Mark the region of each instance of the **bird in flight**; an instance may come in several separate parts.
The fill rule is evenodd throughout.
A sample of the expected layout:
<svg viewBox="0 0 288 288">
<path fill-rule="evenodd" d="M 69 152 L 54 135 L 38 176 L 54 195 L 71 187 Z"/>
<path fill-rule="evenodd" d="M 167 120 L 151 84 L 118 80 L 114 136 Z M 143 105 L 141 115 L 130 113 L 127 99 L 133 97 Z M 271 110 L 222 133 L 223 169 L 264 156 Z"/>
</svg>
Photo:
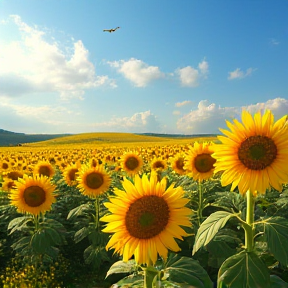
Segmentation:
<svg viewBox="0 0 288 288">
<path fill-rule="evenodd" d="M 105 32 L 111 32 L 109 33 L 114 32 L 116 31 L 116 30 L 120 28 L 121 27 L 117 27 L 113 29 L 106 29 L 102 30 Z"/>
</svg>

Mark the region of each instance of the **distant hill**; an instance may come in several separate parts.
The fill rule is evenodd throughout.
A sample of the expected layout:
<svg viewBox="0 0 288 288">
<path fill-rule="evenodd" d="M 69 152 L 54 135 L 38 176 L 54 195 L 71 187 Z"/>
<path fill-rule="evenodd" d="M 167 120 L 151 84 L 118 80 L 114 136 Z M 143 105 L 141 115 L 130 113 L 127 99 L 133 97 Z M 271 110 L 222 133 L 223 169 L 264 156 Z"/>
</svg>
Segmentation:
<svg viewBox="0 0 288 288">
<path fill-rule="evenodd" d="M 188 135 L 184 134 L 167 134 L 159 133 L 161 134 L 155 133 L 140 133 L 137 135 L 142 135 L 158 137 L 175 138 L 191 138 L 208 137 L 215 137 L 219 134 L 192 134 Z"/>
<path fill-rule="evenodd" d="M 20 146 L 24 143 L 29 143 L 43 141 L 60 137 L 64 137 L 70 134 L 29 134 L 13 132 L 2 129 L 0 129 L 0 147 L 15 146 Z"/>
</svg>

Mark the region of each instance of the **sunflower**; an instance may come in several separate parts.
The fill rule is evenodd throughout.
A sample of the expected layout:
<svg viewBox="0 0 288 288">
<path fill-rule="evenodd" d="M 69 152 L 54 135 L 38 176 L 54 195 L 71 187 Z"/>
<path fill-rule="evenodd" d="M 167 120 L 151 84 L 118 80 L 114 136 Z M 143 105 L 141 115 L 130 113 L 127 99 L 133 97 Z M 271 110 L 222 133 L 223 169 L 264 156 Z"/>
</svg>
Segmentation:
<svg viewBox="0 0 288 288">
<path fill-rule="evenodd" d="M 227 125 L 231 131 L 220 129 L 223 134 L 227 136 L 217 136 L 221 142 L 213 155 L 217 159 L 215 172 L 224 171 L 221 177 L 221 184 L 225 186 L 232 183 L 231 190 L 232 192 L 238 185 L 239 191 L 243 196 L 249 189 L 255 196 L 257 192 L 265 194 L 266 190 L 272 187 L 281 192 L 283 183 L 287 183 L 288 177 L 288 132 L 287 117 L 285 116 L 274 123 L 274 116 L 270 110 L 266 110 L 263 116 L 260 111 L 255 114 L 254 119 L 248 111 L 242 111 L 242 124 L 235 118 L 232 123 L 226 120 Z"/>
<path fill-rule="evenodd" d="M 96 197 L 101 194 L 107 191 L 108 190 L 111 183 L 111 180 L 110 176 L 106 171 L 103 166 L 104 165 L 99 165 L 95 167 L 91 167 L 87 165 L 82 165 L 81 169 L 79 171 L 77 179 L 78 183 L 77 187 L 78 187 L 83 194 L 88 196 L 91 197 Z"/>
<path fill-rule="evenodd" d="M 165 161 L 160 158 L 155 158 L 151 161 L 150 168 L 151 166 L 151 170 L 161 171 L 166 169 L 167 168 L 167 164 L 166 161 Z"/>
<path fill-rule="evenodd" d="M 47 161 L 39 161 L 35 166 L 33 170 L 33 174 L 37 174 L 49 177 L 51 177 L 55 174 L 55 170 L 51 163 Z"/>
<path fill-rule="evenodd" d="M 121 165 L 122 169 L 130 175 L 134 175 L 138 174 L 141 170 L 143 165 L 143 161 L 141 157 L 136 153 L 130 152 L 126 152 L 121 158 Z"/>
<path fill-rule="evenodd" d="M 19 212 L 23 213 L 27 212 L 36 215 L 43 213 L 51 209 L 51 205 L 57 200 L 53 194 L 55 188 L 50 182 L 49 178 L 45 176 L 41 175 L 30 176 L 24 175 L 23 179 L 19 177 L 18 181 L 14 181 L 15 185 L 11 191 L 10 196 L 11 204 L 17 207 Z"/>
<path fill-rule="evenodd" d="M 65 167 L 63 172 L 63 176 L 65 181 L 67 184 L 67 185 L 72 186 L 76 184 L 77 184 L 77 179 L 76 181 L 77 176 L 77 172 L 78 173 L 82 163 L 78 162 L 75 164 L 71 164 Z"/>
<path fill-rule="evenodd" d="M 194 142 L 194 146 L 189 149 L 186 159 L 184 167 L 187 171 L 187 174 L 197 181 L 202 181 L 211 178 L 213 175 L 214 170 L 214 166 L 216 159 L 212 155 L 215 151 L 215 144 L 211 142 L 205 142 L 201 143 L 197 142 Z"/>
<path fill-rule="evenodd" d="M 185 157 L 182 155 L 178 153 L 175 156 L 170 159 L 171 166 L 174 171 L 180 175 L 184 175 L 186 172 L 186 170 L 184 168 L 185 161 Z"/>
<path fill-rule="evenodd" d="M 103 232 L 114 233 L 107 244 L 106 249 L 115 249 L 115 253 L 123 254 L 123 261 L 128 261 L 134 253 L 135 261 L 139 264 L 146 264 L 155 263 L 159 253 L 166 261 L 169 249 L 176 252 L 180 249 L 174 238 L 183 240 L 182 236 L 187 236 L 187 233 L 179 226 L 185 226 L 190 227 L 189 215 L 193 212 L 188 208 L 184 206 L 190 201 L 184 197 L 184 192 L 181 186 L 175 188 L 173 184 L 167 188 L 167 181 L 165 177 L 158 183 L 156 174 L 151 174 L 150 181 L 145 173 L 141 179 L 139 175 L 135 175 L 134 184 L 126 178 L 122 181 L 122 185 L 125 191 L 114 188 L 115 196 L 109 198 L 110 202 L 104 204 L 112 214 L 101 217 L 100 221 L 108 222 L 107 227 L 103 229 Z"/>
</svg>

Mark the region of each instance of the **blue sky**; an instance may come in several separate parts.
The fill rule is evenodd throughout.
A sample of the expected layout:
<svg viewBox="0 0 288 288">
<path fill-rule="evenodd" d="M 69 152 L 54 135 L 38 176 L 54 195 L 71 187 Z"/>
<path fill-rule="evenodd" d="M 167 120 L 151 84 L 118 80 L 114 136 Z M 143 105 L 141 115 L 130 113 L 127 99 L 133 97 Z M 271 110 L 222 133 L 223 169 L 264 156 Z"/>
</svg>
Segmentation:
<svg viewBox="0 0 288 288">
<path fill-rule="evenodd" d="M 225 119 L 239 118 L 243 109 L 253 112 L 270 108 L 274 112 L 276 119 L 288 113 L 288 2 L 284 0 L 198 0 L 136 0 L 82 0 L 0 0 L 0 128 L 17 132 L 36 133 L 132 132 L 177 133 L 188 134 L 219 133 L 218 128 L 226 128 Z M 112 33 L 102 31 L 117 26 L 121 28 Z"/>
</svg>

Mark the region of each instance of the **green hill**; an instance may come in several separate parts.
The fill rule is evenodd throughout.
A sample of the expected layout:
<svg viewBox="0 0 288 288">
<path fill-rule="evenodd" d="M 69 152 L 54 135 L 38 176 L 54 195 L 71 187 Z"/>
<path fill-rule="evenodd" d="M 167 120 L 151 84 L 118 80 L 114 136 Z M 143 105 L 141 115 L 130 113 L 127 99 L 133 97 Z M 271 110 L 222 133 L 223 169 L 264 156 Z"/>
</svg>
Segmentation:
<svg viewBox="0 0 288 288">
<path fill-rule="evenodd" d="M 1 129 L 0 130 L 0 147 L 15 146 L 21 146 L 23 142 L 24 143 L 31 143 L 36 142 L 43 141 L 56 138 L 61 137 L 67 136 L 69 134 L 31 134 L 19 133 L 8 131 Z"/>
</svg>

